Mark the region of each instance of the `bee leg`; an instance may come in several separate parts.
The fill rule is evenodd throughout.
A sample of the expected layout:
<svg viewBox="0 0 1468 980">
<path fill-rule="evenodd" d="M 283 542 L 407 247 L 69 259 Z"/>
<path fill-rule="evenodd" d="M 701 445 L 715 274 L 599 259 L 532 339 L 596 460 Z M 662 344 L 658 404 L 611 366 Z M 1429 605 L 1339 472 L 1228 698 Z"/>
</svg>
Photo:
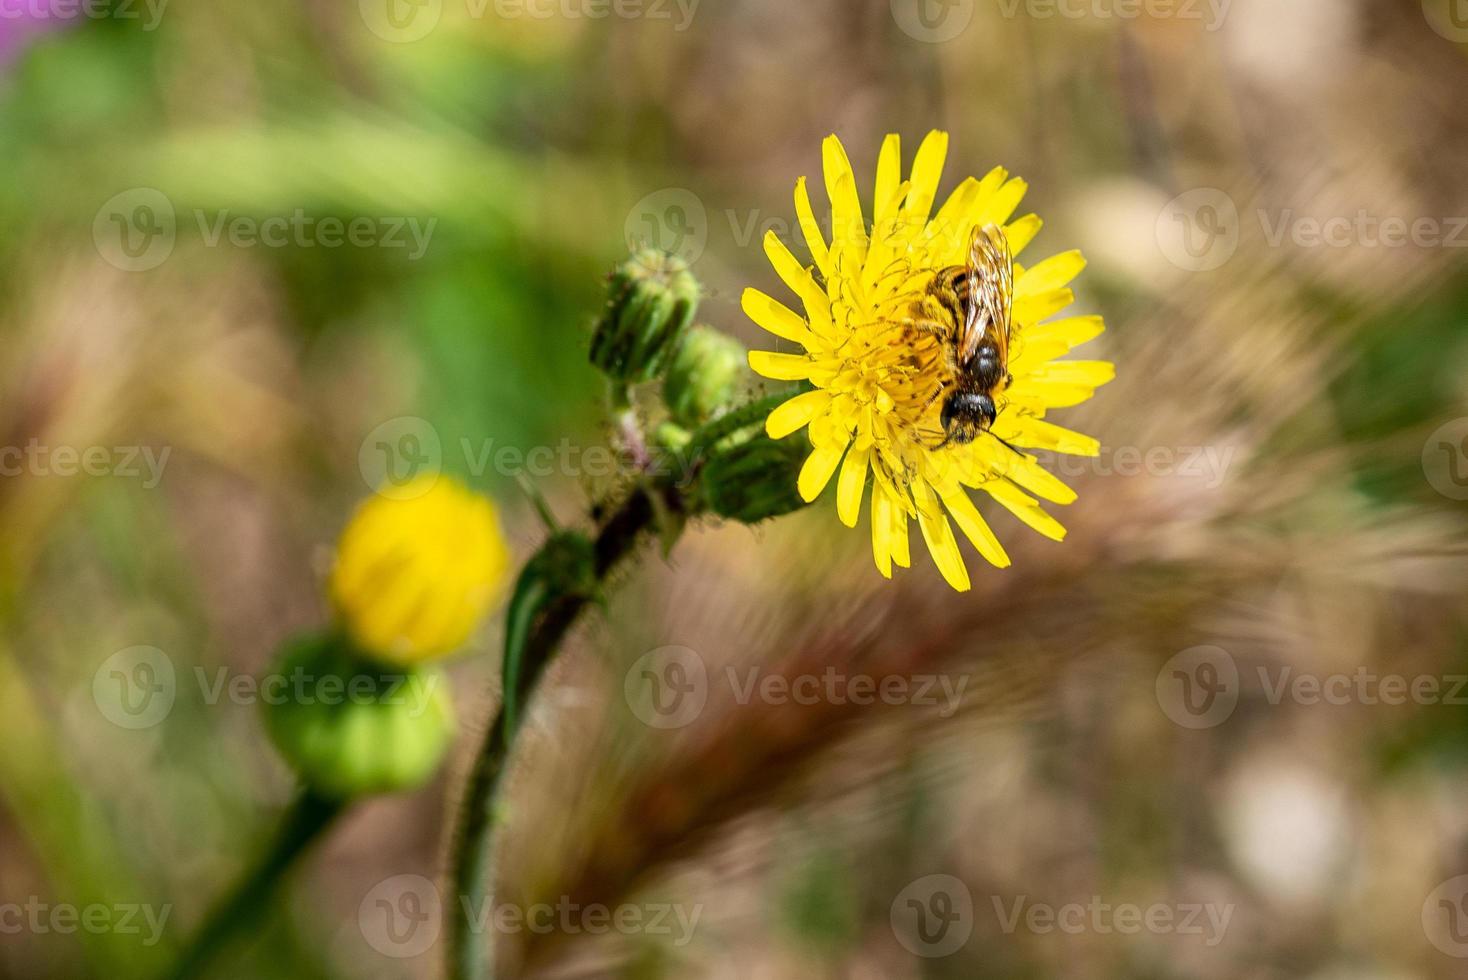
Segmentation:
<svg viewBox="0 0 1468 980">
<path fill-rule="evenodd" d="M 892 322 L 932 336 L 941 341 L 947 338 L 952 333 L 952 328 L 948 325 L 932 319 L 907 317 L 897 319 Z"/>
<path fill-rule="evenodd" d="M 1014 446 L 1006 440 L 999 436 L 990 429 L 986 429 L 985 431 L 1008 449 L 1020 456 L 1031 459 L 1036 458 L 1031 454 L 1023 451 Z"/>
<path fill-rule="evenodd" d="M 935 392 L 924 404 L 921 411 L 925 413 L 948 387 L 948 382 L 941 382 Z"/>
</svg>

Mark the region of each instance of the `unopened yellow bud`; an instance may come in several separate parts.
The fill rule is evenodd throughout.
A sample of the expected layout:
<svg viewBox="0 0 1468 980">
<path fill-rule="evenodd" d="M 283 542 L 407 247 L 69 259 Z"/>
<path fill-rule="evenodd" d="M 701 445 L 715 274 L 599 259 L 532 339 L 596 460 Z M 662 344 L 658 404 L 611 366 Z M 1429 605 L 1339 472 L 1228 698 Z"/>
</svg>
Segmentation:
<svg viewBox="0 0 1468 980">
<path fill-rule="evenodd" d="M 330 583 L 330 596 L 350 637 L 365 653 L 391 664 L 415 664 L 451 653 L 466 641 L 501 590 L 511 560 L 493 503 L 447 476 L 423 475 L 390 498 L 377 495 L 361 504 L 342 535 Z"/>
</svg>

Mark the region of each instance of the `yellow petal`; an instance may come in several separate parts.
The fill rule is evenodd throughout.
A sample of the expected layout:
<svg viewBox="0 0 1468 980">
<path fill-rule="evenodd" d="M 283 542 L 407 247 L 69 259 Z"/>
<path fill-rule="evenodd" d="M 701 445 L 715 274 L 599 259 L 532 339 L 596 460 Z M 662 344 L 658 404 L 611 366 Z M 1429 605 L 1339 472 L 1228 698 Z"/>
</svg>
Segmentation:
<svg viewBox="0 0 1468 980">
<path fill-rule="evenodd" d="M 809 330 L 804 319 L 790 309 L 759 290 L 748 288 L 742 294 L 741 304 L 745 313 L 758 325 L 773 335 L 808 348 L 812 346 L 815 339 Z"/>
<path fill-rule="evenodd" d="M 982 223 L 982 219 L 995 195 L 1005 183 L 1008 173 L 1003 167 L 994 167 L 983 179 L 973 183 L 971 192 L 960 202 L 955 202 L 958 191 L 939 212 L 939 219 L 947 218 L 956 230 L 957 245 L 961 253 L 966 253 L 972 228 Z M 967 254 L 958 254 L 952 261 L 966 260 Z"/>
<path fill-rule="evenodd" d="M 1105 329 L 1103 318 L 1099 316 L 1077 316 L 1056 320 L 1034 326 L 1026 333 L 1029 338 L 1060 341 L 1071 349 L 1099 336 Z"/>
<path fill-rule="evenodd" d="M 798 478 L 798 490 L 803 500 L 810 502 L 815 500 L 821 493 L 829 482 L 845 451 L 845 446 L 837 447 L 818 447 L 812 452 L 803 465 Z"/>
<path fill-rule="evenodd" d="M 1070 289 L 1064 288 L 1038 293 L 1032 293 L 1015 297 L 1013 315 L 1016 322 L 1027 325 L 1037 323 L 1059 312 L 1074 302 L 1074 294 Z"/>
<path fill-rule="evenodd" d="M 858 272 L 864 264 L 867 244 L 866 228 L 852 168 L 846 150 L 837 137 L 832 135 L 823 142 L 823 163 L 827 193 L 832 206 L 833 248 L 850 250 L 852 265 L 847 274 Z"/>
<path fill-rule="evenodd" d="M 846 526 L 854 528 L 858 521 L 866 482 L 870 449 L 853 448 L 846 455 L 838 482 L 837 495 L 838 516 Z"/>
<path fill-rule="evenodd" d="M 901 168 L 900 137 L 896 134 L 889 134 L 884 141 L 878 159 L 874 200 L 874 227 L 881 227 L 894 216 L 899 202 L 897 196 L 901 181 Z"/>
<path fill-rule="evenodd" d="M 894 504 L 890 512 L 891 530 L 891 544 L 893 561 L 900 567 L 909 568 L 911 564 L 908 528 L 908 516 L 905 510 Z"/>
<path fill-rule="evenodd" d="M 1017 377 L 1027 375 L 1041 365 L 1061 357 L 1069 352 L 1069 346 L 1058 340 L 1042 338 L 1027 330 L 1023 332 L 1013 346 L 1009 368 L 1012 374 Z"/>
<path fill-rule="evenodd" d="M 1066 408 L 1081 404 L 1095 395 L 1095 387 L 1090 385 L 1065 384 L 1039 381 L 1033 381 L 1026 379 L 1023 399 L 1041 408 Z M 1012 399 L 1017 403 L 1021 397 L 1016 393 Z"/>
<path fill-rule="evenodd" d="M 945 579 L 957 591 L 967 591 L 970 586 L 969 576 L 950 524 L 931 488 L 923 480 L 916 480 L 913 484 L 913 498 L 917 507 L 920 530 L 929 550 Z"/>
<path fill-rule="evenodd" d="M 876 486 L 873 490 L 871 520 L 873 557 L 879 572 L 886 578 L 890 579 L 892 575 L 892 543 L 891 512 L 894 506 L 889 494 L 881 486 Z"/>
<path fill-rule="evenodd" d="M 1086 386 L 1094 389 L 1111 381 L 1115 376 L 1115 367 L 1111 362 L 1101 361 L 1075 360 L 1071 361 L 1052 361 L 1039 365 L 1025 376 L 1026 385 L 1032 382 L 1079 386 Z"/>
<path fill-rule="evenodd" d="M 1067 286 L 1086 267 L 1086 261 L 1079 250 L 1072 250 L 1046 259 L 1026 271 L 1015 283 L 1016 296 L 1039 294 Z"/>
<path fill-rule="evenodd" d="M 996 480 L 983 485 L 982 489 L 989 493 L 997 501 L 1022 521 L 1041 534 L 1057 541 L 1063 540 L 1066 534 L 1066 529 L 1040 507 L 1037 501 L 1004 480 Z"/>
<path fill-rule="evenodd" d="M 826 391 L 818 390 L 803 393 L 786 401 L 772 411 L 766 419 L 766 432 L 771 438 L 782 439 L 808 424 L 819 412 L 823 411 L 830 401 L 830 396 Z"/>
<path fill-rule="evenodd" d="M 818 333 L 828 333 L 830 326 L 830 307 L 826 294 L 812 277 L 808 269 L 800 264 L 780 238 L 771 231 L 764 238 L 764 250 L 777 274 L 786 285 L 800 297 L 805 307 L 810 326 Z"/>
<path fill-rule="evenodd" d="M 749 365 L 758 374 L 774 380 L 804 380 L 809 378 L 816 364 L 809 356 L 761 351 L 750 351 L 748 357 Z"/>
<path fill-rule="evenodd" d="M 926 225 L 940 182 L 948 146 L 948 133 L 935 130 L 926 136 L 916 155 L 911 176 L 911 187 L 901 214 L 904 220 L 912 223 L 914 229 L 921 229 Z"/>
<path fill-rule="evenodd" d="M 795 190 L 795 202 L 798 220 L 808 247 L 815 263 L 825 277 L 829 278 L 831 271 L 829 250 L 821 231 L 813 210 L 808 193 L 806 178 L 802 176 L 797 182 Z"/>
<path fill-rule="evenodd" d="M 969 219 L 974 204 L 980 193 L 980 182 L 971 177 L 964 180 L 939 210 L 937 215 L 930 224 L 927 234 L 932 242 L 936 263 L 940 265 L 957 264 L 964 257 L 973 224 Z"/>
<path fill-rule="evenodd" d="M 1009 241 L 1012 254 L 1017 257 L 1033 240 L 1043 226 L 1042 220 L 1036 214 L 1029 214 L 1012 222 L 1003 229 Z"/>
<path fill-rule="evenodd" d="M 983 225 L 991 223 L 1002 225 L 1009 221 L 1027 191 L 1028 184 L 1021 178 L 1013 178 L 1007 182 L 984 204 L 975 217 L 975 224 Z"/>
<path fill-rule="evenodd" d="M 1002 420 L 993 427 L 996 435 L 1018 446 L 1080 456 L 1095 456 L 1099 454 L 1100 442 L 1094 438 L 1037 418 L 1016 416 L 1013 420 Z"/>
<path fill-rule="evenodd" d="M 966 491 L 962 487 L 955 485 L 942 495 L 943 502 L 960 528 L 983 557 L 992 564 L 1001 568 L 1009 567 L 1011 562 L 1007 554 L 988 524 L 984 520 Z"/>
</svg>

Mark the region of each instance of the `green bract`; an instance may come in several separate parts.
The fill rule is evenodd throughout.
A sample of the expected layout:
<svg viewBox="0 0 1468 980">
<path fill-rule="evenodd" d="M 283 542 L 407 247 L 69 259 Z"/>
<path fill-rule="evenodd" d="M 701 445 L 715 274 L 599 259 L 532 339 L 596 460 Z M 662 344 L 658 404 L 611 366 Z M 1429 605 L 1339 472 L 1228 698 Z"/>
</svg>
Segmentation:
<svg viewBox="0 0 1468 980">
<path fill-rule="evenodd" d="M 712 328 L 700 325 L 693 328 L 684 339 L 673 360 L 664 383 L 664 398 L 672 418 L 682 426 L 696 427 L 727 410 L 732 404 L 748 374 L 746 349 L 737 340 Z"/>
<path fill-rule="evenodd" d="M 797 478 L 809 450 L 802 439 L 791 438 L 776 440 L 761 432 L 744 441 L 717 450 L 708 459 L 703 474 L 705 499 L 711 511 L 723 517 L 749 524 L 790 513 L 807 505 L 798 492 Z"/>
<path fill-rule="evenodd" d="M 647 382 L 661 375 L 697 310 L 700 296 L 699 284 L 682 259 L 655 249 L 644 249 L 617 267 L 610 278 L 608 307 L 596 325 L 590 352 L 591 362 L 613 380 L 629 384 Z"/>
<path fill-rule="evenodd" d="M 325 795 L 345 798 L 415 789 L 434 774 L 451 740 L 455 723 L 445 675 L 433 668 L 383 667 L 354 652 L 345 638 L 332 634 L 303 639 L 288 646 L 276 664 L 276 693 L 264 703 L 266 725 L 274 744 L 310 788 Z"/>
</svg>

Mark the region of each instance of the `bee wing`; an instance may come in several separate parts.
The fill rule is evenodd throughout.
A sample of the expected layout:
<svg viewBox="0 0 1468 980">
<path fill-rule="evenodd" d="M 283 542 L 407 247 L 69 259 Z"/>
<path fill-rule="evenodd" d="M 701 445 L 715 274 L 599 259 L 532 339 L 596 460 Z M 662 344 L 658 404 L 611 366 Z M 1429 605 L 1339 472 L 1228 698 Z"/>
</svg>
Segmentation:
<svg viewBox="0 0 1468 980">
<path fill-rule="evenodd" d="M 1007 237 L 998 226 L 991 224 L 973 229 L 967 266 L 968 307 L 958 344 L 960 363 L 967 363 L 974 358 L 985 335 L 990 334 L 998 351 L 1001 364 L 1007 364 L 1010 338 L 1013 291 L 1013 261 Z"/>
</svg>

